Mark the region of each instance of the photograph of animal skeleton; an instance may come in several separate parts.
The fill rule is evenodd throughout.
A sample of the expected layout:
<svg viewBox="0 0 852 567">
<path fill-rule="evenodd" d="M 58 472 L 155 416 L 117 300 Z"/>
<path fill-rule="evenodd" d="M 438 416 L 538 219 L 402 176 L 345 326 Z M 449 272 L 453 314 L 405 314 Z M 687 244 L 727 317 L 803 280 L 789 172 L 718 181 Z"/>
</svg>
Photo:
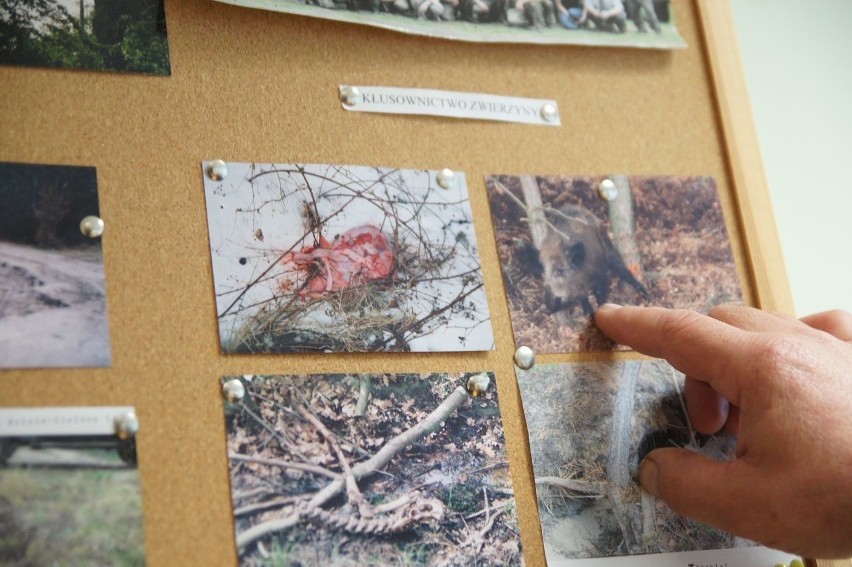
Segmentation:
<svg viewBox="0 0 852 567">
<path fill-rule="evenodd" d="M 229 377 L 222 381 L 238 380 L 245 386 L 246 396 L 236 404 L 225 403 L 226 429 L 236 541 L 241 566 L 280 565 L 310 565 L 501 566 L 522 565 L 521 547 L 515 502 L 494 378 L 491 373 L 413 375 L 389 374 L 257 376 Z"/>
<path fill-rule="evenodd" d="M 672 308 L 686 308 L 706 312 L 717 304 L 742 302 L 743 297 L 715 181 L 709 177 L 604 177 L 488 176 L 486 182 L 516 344 L 528 346 L 541 353 L 608 350 L 614 347 L 592 324 L 595 308 L 606 302 L 633 305 L 659 305 Z"/>
<path fill-rule="evenodd" d="M 442 188 L 434 171 L 326 165 L 228 163 L 228 176 L 218 181 L 204 176 L 220 338 L 224 353 L 492 350 L 494 341 L 464 174 L 457 172 Z"/>
<path fill-rule="evenodd" d="M 528 371 L 517 370 L 517 375 L 528 432 L 546 557 L 551 566 L 573 559 L 747 547 L 754 544 L 676 514 L 663 502 L 642 491 L 635 480 L 640 460 L 653 449 L 664 447 L 686 447 L 718 460 L 733 459 L 736 438 L 727 434 L 705 436 L 694 432 L 686 415 L 682 376 L 664 361 L 654 360 L 538 365 Z M 693 556 L 677 563 L 685 566 Z M 638 565 L 651 564 L 645 557 Z"/>
</svg>

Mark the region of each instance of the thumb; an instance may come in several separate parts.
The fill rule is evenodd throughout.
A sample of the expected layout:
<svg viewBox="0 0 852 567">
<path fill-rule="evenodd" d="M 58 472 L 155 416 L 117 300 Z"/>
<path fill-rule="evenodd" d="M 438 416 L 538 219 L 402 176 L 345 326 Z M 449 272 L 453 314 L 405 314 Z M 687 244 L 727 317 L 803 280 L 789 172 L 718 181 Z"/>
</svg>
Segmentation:
<svg viewBox="0 0 852 567">
<path fill-rule="evenodd" d="M 639 466 L 639 482 L 645 490 L 665 501 L 674 511 L 723 530 L 747 537 L 755 537 L 754 528 L 764 523 L 760 517 L 762 507 L 758 504 L 762 490 L 760 483 L 753 482 L 753 472 L 743 460 L 724 462 L 716 461 L 688 449 L 674 448 L 663 448 L 651 451 Z"/>
</svg>

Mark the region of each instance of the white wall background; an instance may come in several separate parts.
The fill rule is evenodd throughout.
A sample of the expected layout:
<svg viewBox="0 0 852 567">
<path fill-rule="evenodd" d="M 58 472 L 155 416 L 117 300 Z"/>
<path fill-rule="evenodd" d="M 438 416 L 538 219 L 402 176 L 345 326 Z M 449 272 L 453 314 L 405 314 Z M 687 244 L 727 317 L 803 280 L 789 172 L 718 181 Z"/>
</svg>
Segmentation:
<svg viewBox="0 0 852 567">
<path fill-rule="evenodd" d="M 797 315 L 837 308 L 852 311 L 852 0 L 730 0 L 766 171 Z"/>
</svg>

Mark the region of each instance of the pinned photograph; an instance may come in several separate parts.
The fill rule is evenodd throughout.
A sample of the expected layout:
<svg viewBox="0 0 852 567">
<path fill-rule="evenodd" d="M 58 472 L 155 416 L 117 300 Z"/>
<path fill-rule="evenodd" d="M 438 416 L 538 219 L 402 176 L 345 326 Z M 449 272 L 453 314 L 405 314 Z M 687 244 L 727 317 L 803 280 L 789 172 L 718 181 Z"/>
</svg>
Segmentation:
<svg viewBox="0 0 852 567">
<path fill-rule="evenodd" d="M 99 214 L 96 172 L 92 167 L 0 163 L 0 368 L 48 367 L 102 367 L 111 365 L 111 354 L 106 302 L 103 256 L 100 237 L 103 227 Z"/>
<path fill-rule="evenodd" d="M 696 310 L 705 313 L 718 304 L 742 302 L 743 298 L 715 180 L 710 177 L 554 177 L 530 176 L 488 176 L 486 182 L 516 344 L 530 346 L 537 354 L 611 349 L 615 347 L 593 324 L 594 311 L 605 302 L 629 305 L 655 305 Z"/>
<path fill-rule="evenodd" d="M 665 362 L 657 360 L 537 365 L 529 371 L 516 371 L 527 426 L 546 558 L 549 566 L 590 565 L 582 559 L 649 554 L 682 553 L 670 562 L 654 557 L 653 565 L 724 564 L 760 567 L 785 559 L 787 555 L 755 547 L 753 542 L 736 537 L 674 513 L 664 502 L 641 490 L 636 480 L 639 462 L 654 448 L 684 447 L 716 460 L 733 460 L 737 440 L 729 434 L 706 436 L 695 432 L 685 412 L 684 377 Z M 699 550 L 737 549 L 731 554 L 695 555 Z M 604 563 L 608 565 L 650 565 L 650 559 L 644 556 L 633 563 Z"/>
<path fill-rule="evenodd" d="M 236 542 L 241 566 L 292 565 L 521 566 L 522 558 L 517 514 L 494 378 L 492 373 L 471 374 L 340 374 L 289 376 L 244 376 L 223 378 L 227 440 Z"/>
<path fill-rule="evenodd" d="M 685 48 L 686 44 L 678 32 L 669 0 L 308 0 L 217 0 L 223 3 L 378 27 L 405 33 L 462 41 L 496 43 L 566 44 L 664 49 Z"/>
<path fill-rule="evenodd" d="M 9 0 L 0 4 L 0 64 L 7 65 L 112 71 L 158 75 L 171 75 L 163 0 Z"/>
<path fill-rule="evenodd" d="M 145 558 L 142 501 L 135 440 L 138 424 L 132 407 L 56 407 L 52 408 L 16 408 L 0 409 L 0 564 L 12 567 L 66 565 L 84 566 L 113 565 L 145 567 Z"/>
<path fill-rule="evenodd" d="M 229 163 L 204 162 L 205 188 L 220 341 L 224 353 L 344 352 L 387 351 L 480 351 L 493 349 L 494 342 L 464 173 L 449 170 L 433 171 L 328 165 Z"/>
</svg>

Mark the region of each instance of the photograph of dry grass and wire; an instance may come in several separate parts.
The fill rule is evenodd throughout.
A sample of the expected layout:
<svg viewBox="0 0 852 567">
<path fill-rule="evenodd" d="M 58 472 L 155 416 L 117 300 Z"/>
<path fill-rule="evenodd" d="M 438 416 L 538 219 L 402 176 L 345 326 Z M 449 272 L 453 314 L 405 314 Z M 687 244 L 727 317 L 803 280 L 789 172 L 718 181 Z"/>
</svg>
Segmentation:
<svg viewBox="0 0 852 567">
<path fill-rule="evenodd" d="M 472 217 L 464 175 L 458 171 L 442 188 L 434 171 L 327 165 L 229 163 L 226 178 L 216 181 L 204 175 L 212 261 L 221 346 L 225 353 L 333 352 L 372 351 L 480 351 L 493 349 L 494 343 Z"/>
<path fill-rule="evenodd" d="M 555 565 L 561 560 L 741 547 L 749 547 L 753 544 L 673 513 L 663 502 L 642 491 L 635 480 L 640 460 L 652 449 L 669 446 L 687 447 L 716 459 L 734 458 L 735 440 L 730 435 L 703 436 L 693 431 L 686 416 L 683 393 L 683 376 L 663 361 L 635 360 L 636 361 L 537 365 L 529 371 L 517 370 L 517 376 L 529 437 L 540 516 L 548 564 Z"/>
<path fill-rule="evenodd" d="M 742 302 L 742 294 L 715 181 L 710 177 L 625 177 L 488 176 L 486 182 L 516 345 L 526 345 L 540 353 L 610 350 L 614 347 L 593 325 L 593 312 L 604 302 L 632 305 L 656 305 L 707 312 L 717 304 Z M 611 199 L 601 198 L 601 186 Z"/>
<path fill-rule="evenodd" d="M 10 368 L 31 367 L 101 367 L 111 365 L 111 354 L 106 302 L 103 256 L 100 239 L 83 236 L 80 226 L 83 217 L 99 214 L 96 172 L 92 167 L 0 163 L 0 367 Z"/>
<path fill-rule="evenodd" d="M 83 69 L 165 75 L 170 75 L 169 56 L 163 0 L 4 0 L 0 5 L 0 64 L 73 69 Z"/>
<path fill-rule="evenodd" d="M 493 374 L 382 374 L 275 376 L 253 376 L 223 379 L 241 381 L 247 393 L 238 404 L 225 403 L 225 410 L 235 531 L 241 566 L 291 565 L 378 566 L 509 566 L 522 564 L 521 542 L 501 418 Z"/>
<path fill-rule="evenodd" d="M 69 437 L 46 439 L 13 439 L 0 436 L 0 564 L 9 567 L 44 567 L 58 565 L 93 567 L 106 565 L 128 567 L 145 565 L 143 519 L 139 473 L 135 465 L 135 445 L 130 449 L 116 440 L 99 437 Z"/>
</svg>

